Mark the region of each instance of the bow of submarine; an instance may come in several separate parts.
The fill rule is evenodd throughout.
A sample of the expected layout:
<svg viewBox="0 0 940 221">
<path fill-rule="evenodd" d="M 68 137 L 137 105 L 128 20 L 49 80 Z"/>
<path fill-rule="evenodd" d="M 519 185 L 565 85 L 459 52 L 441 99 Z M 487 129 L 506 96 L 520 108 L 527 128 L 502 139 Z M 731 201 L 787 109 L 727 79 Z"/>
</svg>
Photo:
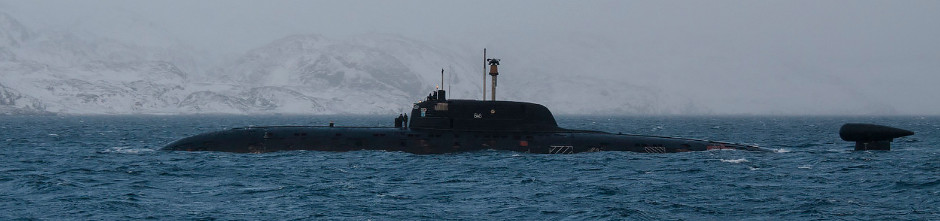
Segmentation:
<svg viewBox="0 0 940 221">
<path fill-rule="evenodd" d="M 220 131 L 204 133 L 178 140 L 165 146 L 162 150 L 181 151 L 217 151 L 245 153 L 258 152 L 264 152 L 262 131 L 258 129 L 246 128 L 235 129 Z"/>
</svg>

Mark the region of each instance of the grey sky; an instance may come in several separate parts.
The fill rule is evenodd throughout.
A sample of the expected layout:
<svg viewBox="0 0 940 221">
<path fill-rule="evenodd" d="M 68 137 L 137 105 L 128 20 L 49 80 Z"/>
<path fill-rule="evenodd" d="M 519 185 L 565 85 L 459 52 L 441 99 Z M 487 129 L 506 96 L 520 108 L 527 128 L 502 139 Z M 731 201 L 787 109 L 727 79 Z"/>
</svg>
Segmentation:
<svg viewBox="0 0 940 221">
<path fill-rule="evenodd" d="M 940 102 L 934 101 L 940 90 L 940 5 L 940 1 L 543 1 L 162 1 L 0 1 L 0 10 L 11 14 L 33 29 L 60 29 L 85 21 L 80 28 L 90 31 L 114 32 L 114 25 L 131 17 L 150 22 L 189 45 L 219 55 L 236 54 L 291 34 L 314 33 L 336 38 L 365 33 L 390 33 L 475 51 L 481 47 L 499 48 L 500 57 L 522 56 L 518 65 L 542 66 L 593 77 L 615 79 L 660 88 L 697 101 L 720 104 L 712 108 L 717 113 L 775 113 L 838 114 L 857 108 L 873 108 L 859 113 L 892 114 L 940 114 Z M 579 64 L 557 64 L 570 58 Z"/>
</svg>

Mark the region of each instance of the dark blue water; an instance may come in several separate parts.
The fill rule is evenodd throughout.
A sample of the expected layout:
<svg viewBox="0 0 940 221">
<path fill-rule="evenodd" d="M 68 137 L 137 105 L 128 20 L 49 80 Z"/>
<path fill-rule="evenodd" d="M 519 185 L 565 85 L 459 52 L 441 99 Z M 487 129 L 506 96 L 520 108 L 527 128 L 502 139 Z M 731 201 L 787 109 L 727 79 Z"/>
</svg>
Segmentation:
<svg viewBox="0 0 940 221">
<path fill-rule="evenodd" d="M 325 152 L 300 151 L 259 154 L 242 154 L 207 152 L 168 152 L 155 150 L 176 139 L 206 131 L 250 125 L 323 125 L 333 119 L 339 125 L 390 126 L 393 118 L 272 116 L 262 117 L 216 116 L 165 117 L 161 116 L 131 117 L 21 117 L 1 116 L 0 127 L 0 220 L 25 219 L 264 219 L 438 220 L 443 219 L 600 220 L 668 220 L 771 219 L 806 220 L 821 219 L 940 220 L 940 117 L 558 117 L 562 127 L 642 134 L 665 135 L 757 144 L 777 152 L 717 151 L 662 154 L 603 152 L 568 155 L 544 155 L 497 151 L 436 155 L 419 155 L 385 151 Z M 850 152 L 854 144 L 839 140 L 837 129 L 845 122 L 878 123 L 916 131 L 916 135 L 896 140 L 893 151 Z"/>
</svg>

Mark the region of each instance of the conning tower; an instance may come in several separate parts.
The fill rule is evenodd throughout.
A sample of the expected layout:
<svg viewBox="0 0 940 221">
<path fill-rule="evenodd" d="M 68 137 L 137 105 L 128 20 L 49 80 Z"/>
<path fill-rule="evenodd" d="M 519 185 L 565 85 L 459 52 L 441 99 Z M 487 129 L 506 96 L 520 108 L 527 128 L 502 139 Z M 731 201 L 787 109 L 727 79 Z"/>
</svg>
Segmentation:
<svg viewBox="0 0 940 221">
<path fill-rule="evenodd" d="M 477 131 L 555 131 L 559 129 L 551 112 L 544 106 L 537 104 L 524 102 L 504 101 L 453 100 L 439 99 L 429 99 L 415 104 L 412 111 L 409 126 L 413 129 L 431 129 Z M 443 90 L 438 90 L 437 95 L 443 94 Z"/>
<path fill-rule="evenodd" d="M 547 132 L 560 130 L 551 112 L 545 106 L 533 103 L 508 101 L 495 101 L 496 78 L 498 71 L 499 59 L 488 59 L 490 66 L 490 74 L 493 78 L 492 84 L 491 101 L 467 100 L 447 100 L 444 89 L 439 89 L 431 93 L 424 101 L 414 104 L 409 123 L 409 128 L 415 129 L 453 130 L 470 131 L 498 131 L 502 132 L 521 131 L 542 131 Z"/>
</svg>

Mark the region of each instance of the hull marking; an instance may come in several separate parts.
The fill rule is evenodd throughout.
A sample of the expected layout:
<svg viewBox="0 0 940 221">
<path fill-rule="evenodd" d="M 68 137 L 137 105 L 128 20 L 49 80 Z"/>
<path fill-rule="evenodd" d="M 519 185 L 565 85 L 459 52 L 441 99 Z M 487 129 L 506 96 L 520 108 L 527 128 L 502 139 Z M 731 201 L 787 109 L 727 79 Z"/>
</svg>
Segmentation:
<svg viewBox="0 0 940 221">
<path fill-rule="evenodd" d="M 549 154 L 569 154 L 573 153 L 573 146 L 551 146 L 550 145 Z"/>
<path fill-rule="evenodd" d="M 645 151 L 648 153 L 666 153 L 666 148 L 661 146 L 646 146 L 648 147 L 644 147 Z"/>
</svg>

